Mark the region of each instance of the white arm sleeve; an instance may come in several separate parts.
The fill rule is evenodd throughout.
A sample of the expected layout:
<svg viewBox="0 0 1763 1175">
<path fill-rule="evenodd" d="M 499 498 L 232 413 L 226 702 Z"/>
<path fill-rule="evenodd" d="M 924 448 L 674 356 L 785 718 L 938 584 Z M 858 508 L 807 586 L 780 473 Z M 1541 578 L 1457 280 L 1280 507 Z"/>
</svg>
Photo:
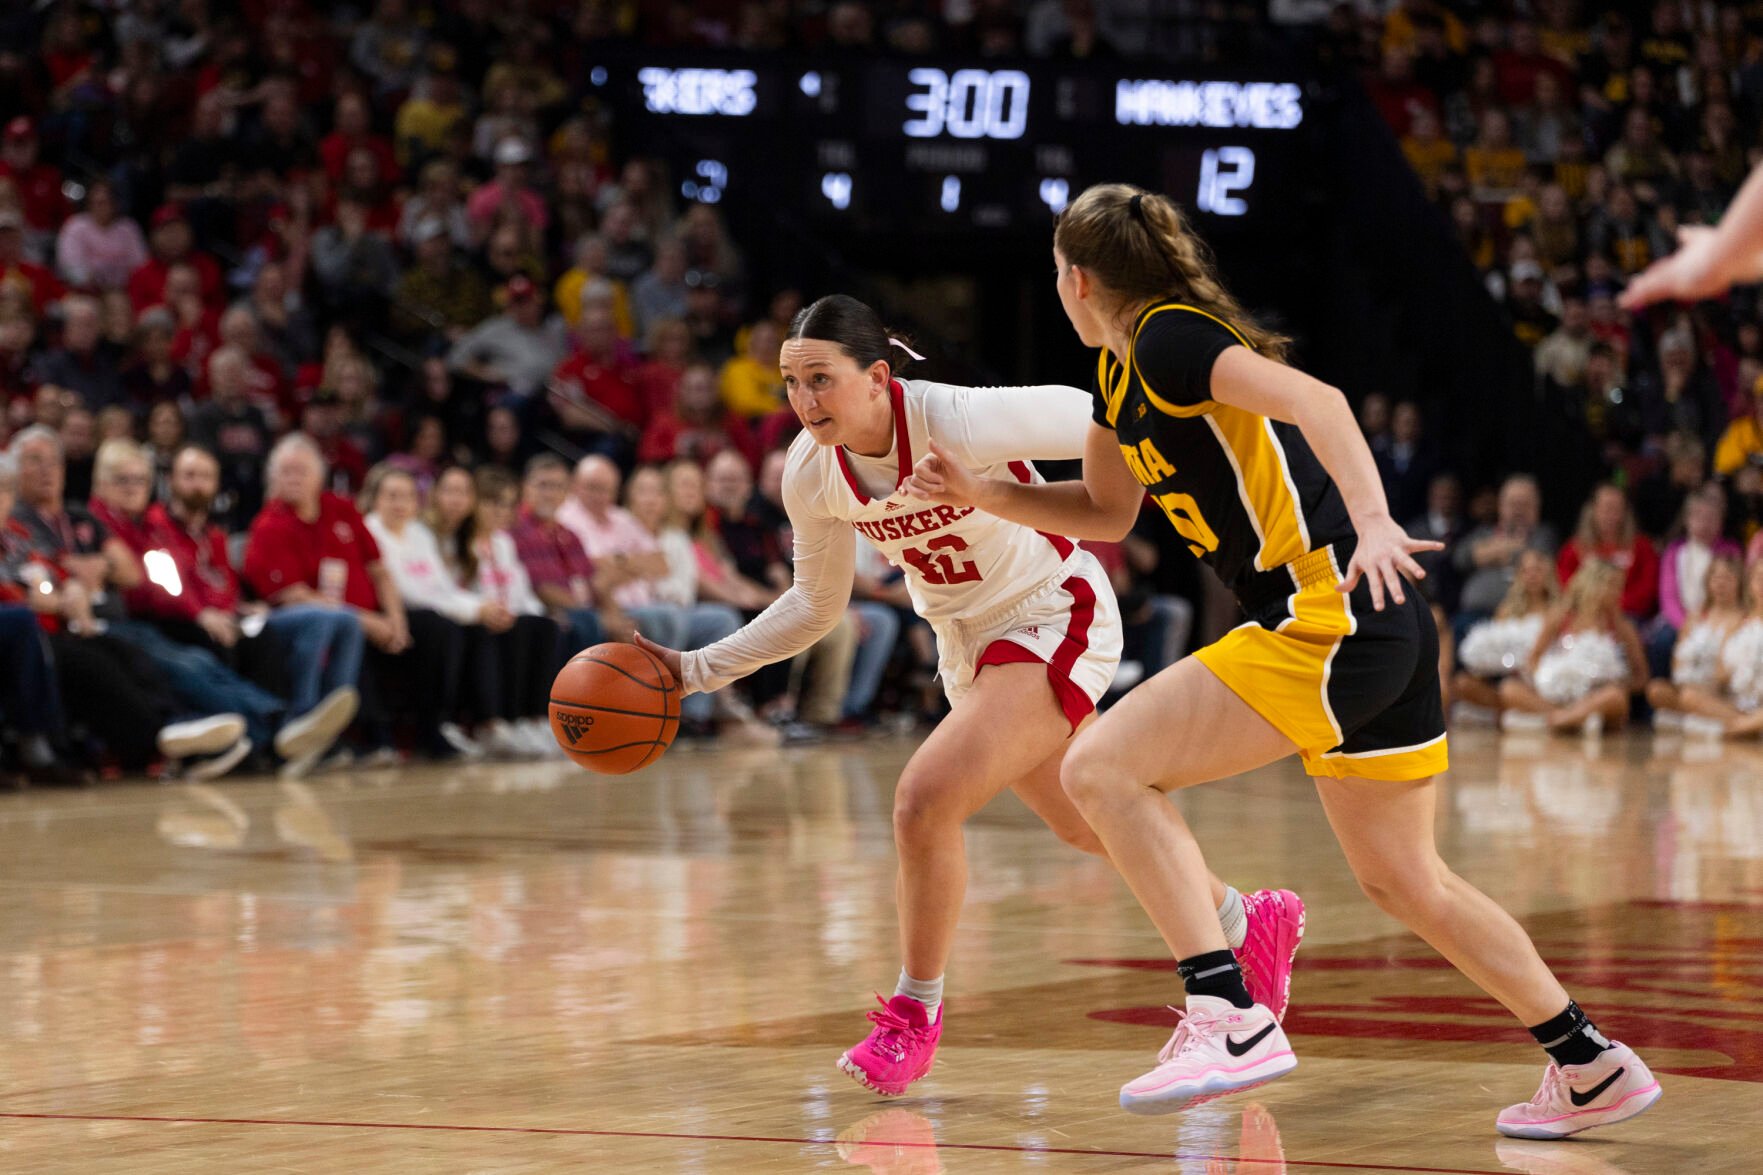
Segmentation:
<svg viewBox="0 0 1763 1175">
<path fill-rule="evenodd" d="M 820 504 L 812 466 L 792 455 L 791 467 L 786 470 L 783 491 L 784 505 L 794 531 L 794 585 L 751 622 L 732 635 L 701 650 L 682 652 L 681 662 L 686 694 L 715 691 L 763 666 L 790 658 L 815 644 L 841 621 L 849 601 L 854 575 L 854 530 L 847 522 L 831 517 Z"/>
<path fill-rule="evenodd" d="M 926 419 L 932 436 L 956 454 L 969 468 L 978 469 L 1014 460 L 1075 460 L 1083 457 L 1091 420 L 1092 396 L 1074 387 L 1058 385 L 972 388 L 933 384 L 926 389 Z"/>
</svg>

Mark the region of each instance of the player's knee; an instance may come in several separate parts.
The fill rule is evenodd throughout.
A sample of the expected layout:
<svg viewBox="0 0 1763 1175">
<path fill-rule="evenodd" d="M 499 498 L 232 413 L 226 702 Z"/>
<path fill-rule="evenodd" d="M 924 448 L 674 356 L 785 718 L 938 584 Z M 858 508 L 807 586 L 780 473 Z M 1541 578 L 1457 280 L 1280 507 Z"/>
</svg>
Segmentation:
<svg viewBox="0 0 1763 1175">
<path fill-rule="evenodd" d="M 1384 862 L 1356 869 L 1356 879 L 1367 898 L 1381 910 L 1401 920 L 1424 919 L 1446 901 L 1448 870 L 1436 856 L 1431 862 Z"/>
<path fill-rule="evenodd" d="M 1061 768 L 1061 784 L 1066 794 L 1080 810 L 1090 810 L 1117 795 L 1131 782 L 1098 740 L 1087 738 L 1087 733 L 1079 735 L 1065 756 Z"/>
<path fill-rule="evenodd" d="M 896 844 L 909 847 L 952 824 L 958 826 L 961 821 L 961 815 L 952 801 L 951 790 L 932 772 L 909 768 L 897 785 L 894 800 L 893 822 Z"/>
</svg>

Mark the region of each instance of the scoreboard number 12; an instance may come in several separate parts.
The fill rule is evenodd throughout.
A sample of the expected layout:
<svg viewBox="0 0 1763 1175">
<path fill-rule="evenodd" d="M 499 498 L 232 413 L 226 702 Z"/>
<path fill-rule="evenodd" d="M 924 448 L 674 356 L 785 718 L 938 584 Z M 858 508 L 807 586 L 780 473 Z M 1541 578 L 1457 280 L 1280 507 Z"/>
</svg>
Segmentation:
<svg viewBox="0 0 1763 1175">
<path fill-rule="evenodd" d="M 1205 151 L 1202 157 L 1196 204 L 1200 210 L 1223 216 L 1240 216 L 1247 212 L 1247 201 L 1233 193 L 1244 192 L 1251 186 L 1255 172 L 1255 154 L 1247 147 L 1226 146 Z"/>
</svg>

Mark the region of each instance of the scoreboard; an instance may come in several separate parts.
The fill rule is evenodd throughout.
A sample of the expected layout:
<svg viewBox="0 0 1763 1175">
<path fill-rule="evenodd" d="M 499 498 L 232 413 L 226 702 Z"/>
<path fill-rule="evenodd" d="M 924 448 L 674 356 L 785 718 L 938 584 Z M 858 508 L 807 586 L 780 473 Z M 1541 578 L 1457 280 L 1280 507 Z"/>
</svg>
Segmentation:
<svg viewBox="0 0 1763 1175">
<path fill-rule="evenodd" d="M 617 111 L 620 133 L 640 139 L 631 146 L 668 159 L 685 198 L 714 202 L 737 195 L 771 202 L 793 215 L 806 212 L 821 231 L 1045 234 L 1051 217 L 1090 183 L 1118 179 L 1170 194 L 1214 232 L 1270 218 L 1283 190 L 1302 181 L 1312 153 L 1314 88 L 1302 77 L 1190 74 L 1148 63 L 1112 63 L 1107 66 L 1020 62 L 651 53 L 608 57 L 590 67 L 585 88 Z"/>
</svg>

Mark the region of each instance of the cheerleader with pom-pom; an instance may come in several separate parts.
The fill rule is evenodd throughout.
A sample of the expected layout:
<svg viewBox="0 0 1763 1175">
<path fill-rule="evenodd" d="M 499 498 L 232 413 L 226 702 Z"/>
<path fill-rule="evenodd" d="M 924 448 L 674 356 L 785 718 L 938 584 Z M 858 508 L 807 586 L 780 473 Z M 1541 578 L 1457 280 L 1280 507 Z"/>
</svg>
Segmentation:
<svg viewBox="0 0 1763 1175">
<path fill-rule="evenodd" d="M 1733 737 L 1755 736 L 1763 732 L 1763 559 L 1752 562 L 1745 578 L 1750 607 L 1743 621 L 1734 628 L 1722 643 L 1713 680 L 1707 684 L 1683 686 L 1679 692 L 1682 709 L 1690 716 L 1683 721 L 1686 733 Z"/>
<path fill-rule="evenodd" d="M 1543 625 L 1529 658 L 1524 675 L 1507 678 L 1499 689 L 1506 711 L 1502 716 L 1502 729 L 1563 732 L 1579 729 L 1592 736 L 1607 728 L 1618 728 L 1626 721 L 1632 692 L 1647 678 L 1646 660 L 1638 632 L 1621 610 L 1623 573 L 1610 564 L 1595 560 L 1582 564 L 1568 584 L 1560 605 Z"/>
<path fill-rule="evenodd" d="M 1742 591 L 1744 580 L 1740 561 L 1735 557 L 1721 555 L 1712 559 L 1705 578 L 1704 607 L 1685 621 L 1673 650 L 1670 679 L 1658 678 L 1647 683 L 1646 696 L 1655 713 L 1655 730 L 1669 730 L 1682 727 L 1686 690 L 1698 689 L 1706 693 L 1717 693 L 1722 650 L 1728 639 L 1747 619 Z"/>
<path fill-rule="evenodd" d="M 1471 627 L 1456 651 L 1460 668 L 1452 680 L 1457 699 L 1497 712 L 1504 708 L 1499 687 L 1502 680 L 1524 670 L 1545 621 L 1555 606 L 1559 591 L 1552 557 L 1538 549 L 1522 552 L 1512 584 L 1492 617 Z"/>
</svg>

